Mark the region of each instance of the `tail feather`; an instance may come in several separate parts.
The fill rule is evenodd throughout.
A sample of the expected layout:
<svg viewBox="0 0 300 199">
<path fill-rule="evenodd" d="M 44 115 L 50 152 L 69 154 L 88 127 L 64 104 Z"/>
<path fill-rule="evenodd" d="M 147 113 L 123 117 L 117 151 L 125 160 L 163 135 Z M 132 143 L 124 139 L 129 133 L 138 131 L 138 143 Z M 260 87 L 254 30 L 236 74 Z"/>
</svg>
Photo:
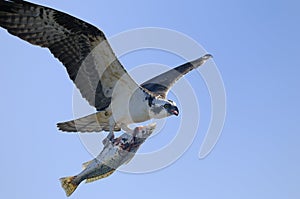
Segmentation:
<svg viewBox="0 0 300 199">
<path fill-rule="evenodd" d="M 78 184 L 73 181 L 76 176 L 72 176 L 70 177 L 66 177 L 60 178 L 61 185 L 65 192 L 68 197 L 75 191 L 78 186 Z"/>
<path fill-rule="evenodd" d="M 70 121 L 58 123 L 57 126 L 61 131 L 68 132 L 94 132 L 109 131 L 109 119 L 110 115 L 109 113 L 108 115 L 106 111 L 101 111 L 96 113 Z M 121 131 L 120 127 L 116 125 L 114 128 L 114 131 Z"/>
</svg>

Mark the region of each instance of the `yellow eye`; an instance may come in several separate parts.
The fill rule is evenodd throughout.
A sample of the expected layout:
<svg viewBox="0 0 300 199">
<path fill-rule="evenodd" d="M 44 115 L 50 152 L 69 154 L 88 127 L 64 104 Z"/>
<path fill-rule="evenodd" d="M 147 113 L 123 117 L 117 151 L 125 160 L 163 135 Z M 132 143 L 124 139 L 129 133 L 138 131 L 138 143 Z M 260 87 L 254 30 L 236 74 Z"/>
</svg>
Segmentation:
<svg viewBox="0 0 300 199">
<path fill-rule="evenodd" d="M 170 108 L 170 104 L 165 104 L 164 107 L 166 109 Z"/>
</svg>

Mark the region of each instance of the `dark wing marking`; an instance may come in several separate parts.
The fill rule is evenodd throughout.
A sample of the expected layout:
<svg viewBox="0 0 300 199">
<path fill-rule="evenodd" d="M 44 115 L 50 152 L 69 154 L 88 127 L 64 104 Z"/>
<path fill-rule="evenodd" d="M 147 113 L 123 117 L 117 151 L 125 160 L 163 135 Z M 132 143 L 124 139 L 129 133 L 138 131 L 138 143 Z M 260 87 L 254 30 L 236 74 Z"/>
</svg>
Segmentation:
<svg viewBox="0 0 300 199">
<path fill-rule="evenodd" d="M 48 48 L 54 56 L 60 60 L 66 68 L 69 75 L 81 93 L 84 98 L 86 98 L 89 104 L 97 108 L 97 110 L 102 110 L 109 106 L 111 99 L 112 91 L 119 78 L 127 72 L 125 70 L 114 54 L 102 31 L 91 25 L 83 21 L 65 13 L 46 7 L 19 0 L 0 0 L 0 26 L 6 29 L 10 33 L 34 45 Z M 130 78 L 128 78 L 129 83 L 136 83 Z"/>
<path fill-rule="evenodd" d="M 145 88 L 150 91 L 154 94 L 156 95 L 160 95 L 161 97 L 166 98 L 166 96 L 169 90 L 174 84 L 177 80 L 178 80 L 183 76 L 192 70 L 199 67 L 200 66 L 205 63 L 208 59 L 212 57 L 212 55 L 208 54 L 207 54 L 203 56 L 202 57 L 190 62 L 184 64 L 172 69 L 153 78 L 141 84 L 141 87 Z"/>
</svg>

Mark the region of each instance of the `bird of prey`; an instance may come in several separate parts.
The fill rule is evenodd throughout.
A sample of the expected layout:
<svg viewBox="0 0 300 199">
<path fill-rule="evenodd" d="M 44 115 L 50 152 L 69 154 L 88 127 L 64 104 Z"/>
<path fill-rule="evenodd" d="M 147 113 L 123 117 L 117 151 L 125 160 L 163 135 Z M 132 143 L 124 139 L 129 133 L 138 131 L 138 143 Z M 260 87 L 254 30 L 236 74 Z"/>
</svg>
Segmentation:
<svg viewBox="0 0 300 199">
<path fill-rule="evenodd" d="M 65 66 L 70 78 L 90 105 L 96 107 L 96 112 L 90 115 L 77 119 L 56 124 L 61 131 L 72 132 L 93 132 L 108 131 L 113 134 L 113 132 L 122 130 L 130 131 L 129 124 L 143 122 L 153 118 L 162 118 L 174 115 L 178 115 L 179 111 L 175 103 L 167 98 L 168 91 L 177 80 L 187 73 L 203 64 L 212 56 L 207 54 L 195 60 L 181 65 L 151 79 L 140 85 L 139 85 L 131 78 L 115 55 L 102 31 L 90 24 L 60 11 L 47 7 L 20 0 L 0 0 L 0 26 L 5 29 L 11 34 L 16 36 L 34 45 L 37 45 L 49 49 L 54 56 Z"/>
</svg>

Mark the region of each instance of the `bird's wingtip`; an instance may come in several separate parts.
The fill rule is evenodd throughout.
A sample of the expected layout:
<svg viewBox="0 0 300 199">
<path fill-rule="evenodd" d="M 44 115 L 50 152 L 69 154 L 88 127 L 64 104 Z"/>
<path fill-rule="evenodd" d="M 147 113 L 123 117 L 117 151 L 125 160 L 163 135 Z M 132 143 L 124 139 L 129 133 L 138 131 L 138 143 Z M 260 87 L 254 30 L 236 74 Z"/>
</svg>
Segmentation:
<svg viewBox="0 0 300 199">
<path fill-rule="evenodd" d="M 208 53 L 206 54 L 201 58 L 208 59 L 213 58 L 213 55 Z"/>
</svg>

